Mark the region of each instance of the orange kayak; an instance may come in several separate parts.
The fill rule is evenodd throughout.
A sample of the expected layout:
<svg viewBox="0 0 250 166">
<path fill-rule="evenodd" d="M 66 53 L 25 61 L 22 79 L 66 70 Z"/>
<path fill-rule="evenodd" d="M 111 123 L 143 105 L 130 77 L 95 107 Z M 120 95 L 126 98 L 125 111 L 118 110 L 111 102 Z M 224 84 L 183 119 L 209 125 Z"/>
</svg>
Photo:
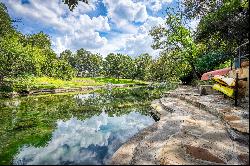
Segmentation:
<svg viewBox="0 0 250 166">
<path fill-rule="evenodd" d="M 215 76 L 216 75 L 224 75 L 228 74 L 231 69 L 232 68 L 223 68 L 225 69 L 221 69 L 208 72 L 203 74 L 201 78 L 201 80 L 209 80 Z"/>
</svg>

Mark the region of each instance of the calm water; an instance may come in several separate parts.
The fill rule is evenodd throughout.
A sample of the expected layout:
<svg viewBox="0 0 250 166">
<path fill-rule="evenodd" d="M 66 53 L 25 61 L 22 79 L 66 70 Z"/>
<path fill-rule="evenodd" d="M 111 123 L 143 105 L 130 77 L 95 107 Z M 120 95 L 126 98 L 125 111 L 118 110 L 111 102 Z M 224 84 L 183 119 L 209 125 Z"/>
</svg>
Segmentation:
<svg viewBox="0 0 250 166">
<path fill-rule="evenodd" d="M 105 164 L 114 152 L 127 140 L 139 131 L 144 128 L 154 123 L 154 120 L 149 117 L 140 114 L 136 112 L 132 112 L 128 114 L 117 117 L 109 117 L 104 111 L 101 115 L 92 117 L 83 121 L 79 120 L 76 118 L 72 118 L 66 121 L 58 120 L 56 129 L 53 132 L 51 141 L 44 147 L 37 148 L 33 146 L 24 146 L 15 158 L 14 164 L 84 164 Z"/>
<path fill-rule="evenodd" d="M 130 96 L 126 99 L 122 96 L 116 97 L 107 93 L 102 94 L 92 93 L 90 94 L 58 95 L 52 95 L 40 97 L 25 97 L 13 99 L 9 99 L 1 100 L 0 107 L 0 164 L 92 164 L 105 164 L 119 147 L 130 138 L 144 128 L 154 123 L 154 119 L 150 117 L 148 112 L 149 106 L 139 102 L 134 98 Z"/>
</svg>

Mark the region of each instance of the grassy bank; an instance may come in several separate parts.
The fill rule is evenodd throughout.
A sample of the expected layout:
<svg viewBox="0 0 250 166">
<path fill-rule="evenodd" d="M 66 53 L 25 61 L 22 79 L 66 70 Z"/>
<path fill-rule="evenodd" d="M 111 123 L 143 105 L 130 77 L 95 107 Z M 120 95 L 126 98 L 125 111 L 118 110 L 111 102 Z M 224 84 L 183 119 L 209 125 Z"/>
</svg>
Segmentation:
<svg viewBox="0 0 250 166">
<path fill-rule="evenodd" d="M 146 82 L 135 80 L 128 79 L 124 79 L 106 78 L 74 78 L 71 80 L 65 80 L 57 79 L 49 77 L 22 77 L 18 78 L 8 78 L 4 80 L 4 84 L 0 87 L 0 91 L 3 92 L 18 92 L 34 90 L 46 89 L 67 88 L 76 88 L 86 86 L 97 86 L 104 85 L 108 83 L 117 84 L 146 84 Z"/>
</svg>

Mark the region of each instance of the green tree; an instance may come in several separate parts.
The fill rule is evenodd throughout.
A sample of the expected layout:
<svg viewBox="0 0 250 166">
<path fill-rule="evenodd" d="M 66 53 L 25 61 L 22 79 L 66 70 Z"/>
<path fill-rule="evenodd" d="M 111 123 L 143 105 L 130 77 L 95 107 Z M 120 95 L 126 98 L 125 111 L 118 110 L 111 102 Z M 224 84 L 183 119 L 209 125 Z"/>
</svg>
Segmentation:
<svg viewBox="0 0 250 166">
<path fill-rule="evenodd" d="M 159 57 L 159 58 L 153 60 L 153 62 L 150 68 L 150 79 L 154 81 L 162 82 L 169 81 L 179 81 L 177 80 L 184 76 L 191 71 L 191 68 L 187 61 L 182 61 L 179 57 L 178 52 L 162 52 Z"/>
<path fill-rule="evenodd" d="M 120 77 L 119 64 L 120 60 L 118 59 L 120 58 L 117 54 L 111 53 L 110 54 L 109 53 L 105 59 L 103 69 L 104 67 L 105 76 L 108 77 L 114 77 L 118 78 Z"/>
<path fill-rule="evenodd" d="M 119 81 L 119 78 L 134 78 L 135 64 L 133 60 L 130 56 L 121 54 L 117 53 L 119 54 L 110 53 L 110 55 L 109 53 L 105 59 L 104 64 L 104 66 L 105 76 L 118 78 Z"/>
<path fill-rule="evenodd" d="M 61 53 L 60 54 L 59 58 L 64 60 L 68 62 L 74 69 L 75 67 L 77 62 L 76 59 L 75 54 L 71 53 L 73 52 L 69 50 L 65 50 Z"/>
<path fill-rule="evenodd" d="M 59 58 L 67 61 L 70 61 L 70 58 L 73 58 L 73 53 L 71 52 L 72 51 L 67 49 L 62 52 L 60 54 Z"/>
<path fill-rule="evenodd" d="M 119 69 L 117 69 L 121 72 L 119 72 L 121 77 L 124 78 L 135 79 L 134 74 L 135 76 L 136 68 L 134 60 L 129 56 L 127 55 L 117 54 L 120 56 L 119 61 L 120 59 L 119 65 Z M 119 80 L 119 77 L 118 78 Z"/>
<path fill-rule="evenodd" d="M 38 47 L 38 48 L 47 50 L 51 48 L 51 42 L 50 37 L 46 34 L 42 32 L 40 32 L 36 34 L 27 35 L 23 38 L 25 38 L 23 42 L 24 44 L 24 46 L 29 43 L 30 44 L 34 47 Z"/>
<path fill-rule="evenodd" d="M 152 46 L 153 49 L 163 49 L 162 53 L 165 54 L 174 53 L 175 55 L 176 56 L 171 56 L 168 58 L 173 58 L 172 62 L 177 61 L 179 61 L 179 63 L 183 63 L 184 67 L 187 63 L 190 67 L 196 79 L 197 78 L 198 80 L 198 74 L 195 67 L 195 61 L 200 54 L 204 48 L 202 44 L 196 44 L 193 38 L 193 36 L 191 32 L 188 28 L 185 27 L 185 21 L 183 17 L 182 11 L 178 11 L 180 12 L 168 12 L 166 17 L 165 26 L 158 26 L 153 28 L 150 32 L 150 33 L 153 38 L 154 42 Z M 172 63 L 174 64 L 168 64 L 171 65 L 176 65 L 176 63 Z M 181 77 L 181 74 L 178 75 Z M 169 68 L 173 68 L 171 67 L 169 66 Z"/>
<path fill-rule="evenodd" d="M 75 72 L 73 68 L 69 65 L 67 61 L 63 60 L 58 60 L 55 53 L 51 48 L 51 41 L 48 35 L 42 32 L 36 34 L 24 35 L 12 27 L 12 21 L 9 16 L 6 8 L 4 4 L 0 3 L 0 58 L 0 83 L 2 83 L 5 77 L 21 77 L 25 75 L 29 75 L 40 76 L 44 75 L 51 76 L 64 79 L 69 79 L 73 77 Z"/>
<path fill-rule="evenodd" d="M 43 66 L 42 67 L 42 71 L 43 75 L 45 75 L 51 77 L 63 79 L 68 80 L 72 79 L 76 75 L 76 71 L 66 60 L 59 58 L 57 58 L 55 53 L 51 50 L 52 51 L 47 52 L 47 54 L 45 62 Z"/>
<path fill-rule="evenodd" d="M 213 44 L 213 41 L 211 44 L 211 38 L 217 38 L 215 45 L 217 46 L 222 46 L 226 43 L 225 51 L 226 51 L 231 55 L 233 48 L 242 44 L 248 40 L 249 32 L 249 6 L 247 0 L 222 0 L 218 1 L 214 0 L 208 1 L 200 0 L 196 1 L 192 0 L 187 0 L 183 2 L 185 6 L 185 11 L 190 18 L 200 17 L 201 19 L 198 26 L 196 36 L 197 41 L 205 43 L 209 45 Z"/>
<path fill-rule="evenodd" d="M 14 30 L 11 23 L 11 19 L 9 15 L 8 14 L 7 8 L 4 4 L 0 2 L 0 46 L 1 44 L 0 49 L 0 85 L 3 81 L 4 77 L 10 73 L 10 71 L 9 73 L 10 68 L 8 60 L 8 56 L 6 52 L 4 52 L 3 45 L 3 41 L 9 39 L 9 38 L 5 36 L 14 31 Z"/>
<path fill-rule="evenodd" d="M 10 33 L 14 31 L 13 27 L 12 26 L 12 21 L 8 13 L 7 8 L 4 4 L 0 2 L 0 38 L 1 38 L 5 35 Z"/>
<path fill-rule="evenodd" d="M 206 72 L 211 71 L 217 67 L 221 64 L 227 61 L 230 57 L 229 55 L 224 52 L 215 51 L 211 52 L 213 51 L 206 53 L 202 55 L 202 56 L 198 58 L 195 65 L 197 69 L 197 71 L 201 74 L 205 73 Z"/>
<path fill-rule="evenodd" d="M 0 43 L 0 64 L 1 62 L 0 71 L 2 77 L 23 76 L 21 75 L 28 74 L 41 75 L 42 73 L 41 69 L 46 60 L 46 58 L 44 55 L 42 50 L 29 44 L 28 44 L 24 47 L 21 42 L 20 40 L 21 38 L 19 33 L 16 32 L 3 38 L 2 39 Z"/>
<path fill-rule="evenodd" d="M 78 50 L 75 57 L 74 66 L 77 70 L 78 72 L 78 76 L 85 76 L 90 77 L 88 76 L 94 77 L 100 75 L 102 63 L 102 56 L 99 54 L 94 54 L 89 51 L 85 50 L 82 48 Z"/>
<path fill-rule="evenodd" d="M 139 79 L 140 80 L 148 80 L 150 77 L 150 68 L 152 64 L 152 57 L 147 53 L 143 54 L 142 54 L 135 59 L 135 77 Z"/>
</svg>

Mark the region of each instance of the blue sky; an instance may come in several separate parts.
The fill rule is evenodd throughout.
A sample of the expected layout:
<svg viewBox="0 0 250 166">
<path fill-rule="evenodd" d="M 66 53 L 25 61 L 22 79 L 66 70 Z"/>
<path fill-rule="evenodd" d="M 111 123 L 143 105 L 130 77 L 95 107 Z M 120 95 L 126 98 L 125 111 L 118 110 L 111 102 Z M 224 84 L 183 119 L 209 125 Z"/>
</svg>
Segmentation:
<svg viewBox="0 0 250 166">
<path fill-rule="evenodd" d="M 80 2 L 73 12 L 69 11 L 68 7 L 59 0 L 0 0 L 2 2 L 7 6 L 10 16 L 14 19 L 21 19 L 21 22 L 16 23 L 15 25 L 17 29 L 26 34 L 32 34 L 42 31 L 46 33 L 51 37 L 53 48 L 57 54 L 68 48 L 74 52 L 75 50 L 82 48 L 97 53 L 97 52 L 104 56 L 111 52 L 127 54 L 131 56 L 137 56 L 143 53 L 149 53 L 154 56 L 158 56 L 159 50 L 153 50 L 151 47 L 152 39 L 148 33 L 153 26 L 159 25 L 164 23 L 164 12 L 167 6 L 175 6 L 177 1 L 171 0 L 93 0 L 89 0 L 89 5 Z"/>
</svg>

